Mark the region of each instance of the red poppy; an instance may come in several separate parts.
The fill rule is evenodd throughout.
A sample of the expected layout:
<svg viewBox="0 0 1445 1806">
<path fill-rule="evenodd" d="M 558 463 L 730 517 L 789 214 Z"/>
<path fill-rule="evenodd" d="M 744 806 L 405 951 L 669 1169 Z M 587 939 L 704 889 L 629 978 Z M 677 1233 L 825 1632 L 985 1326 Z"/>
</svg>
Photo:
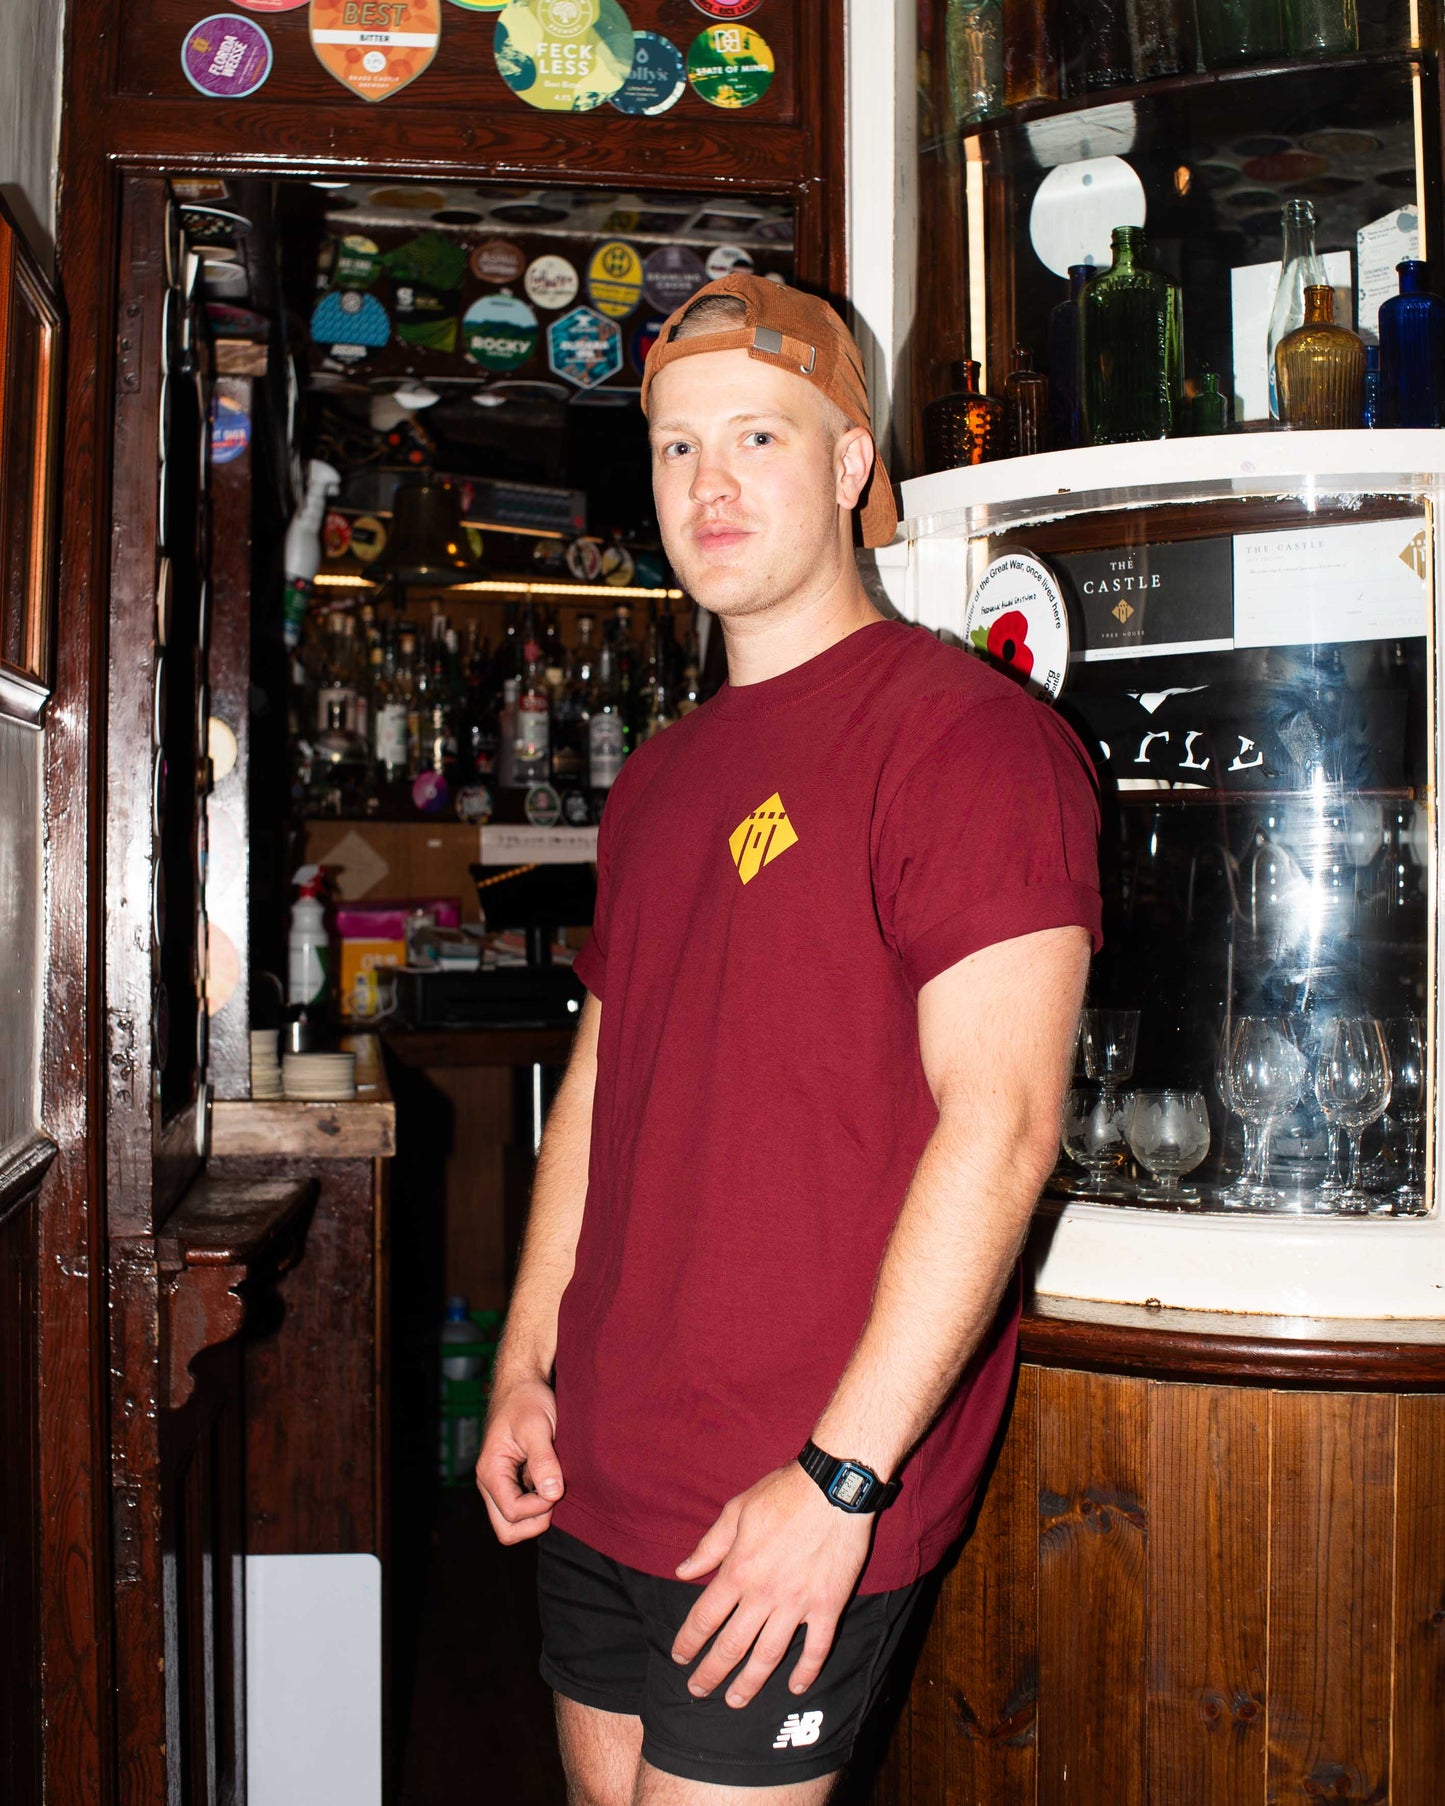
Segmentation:
<svg viewBox="0 0 1445 1806">
<path fill-rule="evenodd" d="M 1026 679 L 1031 675 L 1035 656 L 1027 643 L 1028 617 L 1020 610 L 1011 610 L 999 616 L 990 627 L 987 640 L 988 654 Z"/>
</svg>

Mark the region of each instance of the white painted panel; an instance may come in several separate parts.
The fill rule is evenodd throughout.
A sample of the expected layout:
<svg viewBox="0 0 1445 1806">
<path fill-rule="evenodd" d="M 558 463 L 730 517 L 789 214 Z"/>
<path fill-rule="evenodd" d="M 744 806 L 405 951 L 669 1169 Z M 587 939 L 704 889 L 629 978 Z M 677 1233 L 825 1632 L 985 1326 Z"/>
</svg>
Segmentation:
<svg viewBox="0 0 1445 1806">
<path fill-rule="evenodd" d="M 381 1738 L 381 1564 L 375 1556 L 363 1554 L 249 1556 L 246 1560 L 246 1671 L 248 1806 L 380 1806 L 382 1794 Z"/>
<path fill-rule="evenodd" d="M 43 259 L 48 260 L 54 234 L 61 42 L 64 7 L 60 0 L 0 0 L 0 188 Z"/>
<path fill-rule="evenodd" d="M 0 715 L 0 947 L 6 951 L 0 962 L 0 1154 L 32 1133 L 38 1125 L 40 991 L 43 971 L 42 954 L 41 731 Z"/>
</svg>

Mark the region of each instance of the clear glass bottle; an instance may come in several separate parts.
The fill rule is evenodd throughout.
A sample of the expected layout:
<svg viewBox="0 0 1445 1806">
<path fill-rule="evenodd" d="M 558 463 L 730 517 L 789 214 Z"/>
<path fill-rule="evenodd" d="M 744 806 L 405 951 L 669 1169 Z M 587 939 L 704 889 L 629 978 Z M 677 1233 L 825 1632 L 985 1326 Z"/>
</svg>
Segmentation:
<svg viewBox="0 0 1445 1806">
<path fill-rule="evenodd" d="M 1309 200 L 1296 198 L 1284 202 L 1281 215 L 1282 241 L 1282 264 L 1269 324 L 1267 341 L 1270 411 L 1274 418 L 1282 418 L 1276 387 L 1276 350 L 1283 338 L 1305 321 L 1305 292 L 1308 286 L 1328 283 L 1324 262 L 1315 249 L 1315 212 Z"/>
<path fill-rule="evenodd" d="M 1428 268 L 1422 260 L 1405 260 L 1398 265 L 1399 293 L 1383 302 L 1379 311 L 1379 355 L 1384 426 L 1437 428 L 1445 423 L 1445 298 L 1427 288 Z"/>
<path fill-rule="evenodd" d="M 523 647 L 524 668 L 516 702 L 514 737 L 514 782 L 519 785 L 546 782 L 550 775 L 550 702 L 546 683 L 542 647 L 535 638 L 528 638 Z"/>
<path fill-rule="evenodd" d="M 1033 101 L 1060 98 L 1060 76 L 1057 51 L 1056 7 L 1053 0 L 1003 0 L 1004 102 L 1009 109 Z"/>
<path fill-rule="evenodd" d="M 1191 406 L 1192 431 L 1195 436 L 1221 435 L 1229 430 L 1231 409 L 1229 397 L 1219 390 L 1217 373 L 1207 371 L 1202 374 L 1200 388 L 1194 397 Z"/>
<path fill-rule="evenodd" d="M 1358 336 L 1334 322 L 1334 291 L 1329 285 L 1311 285 L 1306 292 L 1306 322 L 1281 341 L 1274 356 L 1282 419 L 1288 427 L 1312 429 L 1343 429 L 1357 427 L 1362 419 L 1364 390 L 1365 348 Z"/>
<path fill-rule="evenodd" d="M 401 632 L 397 674 L 398 694 L 405 708 L 407 743 L 407 777 L 413 778 L 420 772 L 422 735 L 421 715 L 417 691 L 416 644 L 414 631 Z"/>
<path fill-rule="evenodd" d="M 612 643 L 604 643 L 599 653 L 597 681 L 592 695 L 587 742 L 587 779 L 595 819 L 599 820 L 608 795 L 626 757 L 627 739 L 617 667 L 616 651 Z"/>
<path fill-rule="evenodd" d="M 946 0 L 945 39 L 948 86 L 953 123 L 956 127 L 979 122 L 1002 111 L 1004 100 L 1004 42 L 1002 0 Z"/>
<path fill-rule="evenodd" d="M 1061 25 L 1063 73 L 1063 86 L 1070 97 L 1127 84 L 1134 78 L 1124 0 L 1065 0 Z"/>
<path fill-rule="evenodd" d="M 1285 51 L 1290 55 L 1300 57 L 1349 55 L 1359 49 L 1359 29 L 1356 0 L 1282 0 L 1281 8 Z"/>
<path fill-rule="evenodd" d="M 403 781 L 408 773 L 407 699 L 398 675 L 398 665 L 394 643 L 388 640 L 382 649 L 382 664 L 373 699 L 372 716 L 374 760 L 383 781 L 389 784 Z"/>
<path fill-rule="evenodd" d="M 1208 70 L 1263 62 L 1280 55 L 1283 48 L 1279 0 L 1196 0 L 1196 14 L 1202 59 Z"/>
<path fill-rule="evenodd" d="M 1185 0 L 1127 0 L 1126 17 L 1134 82 L 1143 82 L 1175 76 L 1193 67 L 1192 8 Z"/>
<path fill-rule="evenodd" d="M 1048 378 L 1033 369 L 1032 351 L 1019 344 L 1012 349 L 1010 374 L 1006 380 L 1004 402 L 1007 452 L 1009 456 L 1028 455 L 1048 449 Z"/>
<path fill-rule="evenodd" d="M 955 389 L 927 404 L 923 410 L 923 430 L 925 469 L 930 472 L 976 465 L 1001 455 L 1004 442 L 1004 406 L 999 400 L 985 395 L 978 389 L 979 363 L 965 359 L 951 366 Z"/>
<path fill-rule="evenodd" d="M 1048 370 L 1050 402 L 1050 443 L 1056 450 L 1076 446 L 1082 442 L 1079 357 L 1079 302 L 1086 284 L 1096 272 L 1090 265 L 1074 265 L 1068 271 L 1068 295 L 1051 309 L 1048 336 Z"/>
<path fill-rule="evenodd" d="M 1085 440 L 1094 445 L 1174 436 L 1182 427 L 1183 320 L 1180 287 L 1164 274 L 1144 264 L 1145 239 L 1141 227 L 1116 227 L 1112 232 L 1113 265 L 1087 285 L 1081 300 L 1081 351 Z"/>
<path fill-rule="evenodd" d="M 593 682 L 595 654 L 592 641 L 595 624 L 594 617 L 583 614 L 577 621 L 578 642 L 566 662 L 564 680 L 554 708 L 552 760 L 554 780 L 559 784 L 581 783 L 583 777 L 587 724 L 590 717 L 590 696 Z"/>
</svg>

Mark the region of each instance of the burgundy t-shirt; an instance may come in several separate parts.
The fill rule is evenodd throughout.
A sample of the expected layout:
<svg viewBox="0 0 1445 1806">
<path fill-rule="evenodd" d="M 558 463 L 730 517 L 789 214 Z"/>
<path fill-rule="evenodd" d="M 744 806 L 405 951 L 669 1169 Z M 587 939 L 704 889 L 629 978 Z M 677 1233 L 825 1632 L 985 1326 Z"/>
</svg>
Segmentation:
<svg viewBox="0 0 1445 1806">
<path fill-rule="evenodd" d="M 603 815 L 595 929 L 575 968 L 602 1008 L 587 1198 L 573 1275 L 561 1303 L 557 1363 L 558 1451 L 567 1489 L 553 1522 L 608 1557 L 668 1577 L 733 1496 L 797 1455 L 837 1384 L 865 1322 L 880 1259 L 937 1114 L 918 1052 L 917 993 L 926 982 L 980 948 L 1035 931 L 1078 923 L 1099 940 L 1096 795 L 1083 749 L 1053 713 L 976 658 L 911 625 L 879 621 L 784 675 L 719 695 L 631 755 Z M 961 1384 L 902 1470 L 902 1496 L 881 1516 L 861 1590 L 891 1591 L 927 1572 L 961 1529 L 1007 1398 L 1016 1352 L 1019 1288 L 1016 1280 Z"/>
</svg>

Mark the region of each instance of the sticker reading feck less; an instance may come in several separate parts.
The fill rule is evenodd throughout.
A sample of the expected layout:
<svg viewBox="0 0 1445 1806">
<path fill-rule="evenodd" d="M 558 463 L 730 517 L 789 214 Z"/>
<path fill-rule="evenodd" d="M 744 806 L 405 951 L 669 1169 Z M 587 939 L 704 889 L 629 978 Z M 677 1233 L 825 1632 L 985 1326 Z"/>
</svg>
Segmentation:
<svg viewBox="0 0 1445 1806">
<path fill-rule="evenodd" d="M 319 61 L 337 80 L 367 102 L 381 102 L 407 86 L 427 69 L 437 53 L 441 28 L 441 0 L 310 0 L 309 23 L 311 42 Z"/>
</svg>

